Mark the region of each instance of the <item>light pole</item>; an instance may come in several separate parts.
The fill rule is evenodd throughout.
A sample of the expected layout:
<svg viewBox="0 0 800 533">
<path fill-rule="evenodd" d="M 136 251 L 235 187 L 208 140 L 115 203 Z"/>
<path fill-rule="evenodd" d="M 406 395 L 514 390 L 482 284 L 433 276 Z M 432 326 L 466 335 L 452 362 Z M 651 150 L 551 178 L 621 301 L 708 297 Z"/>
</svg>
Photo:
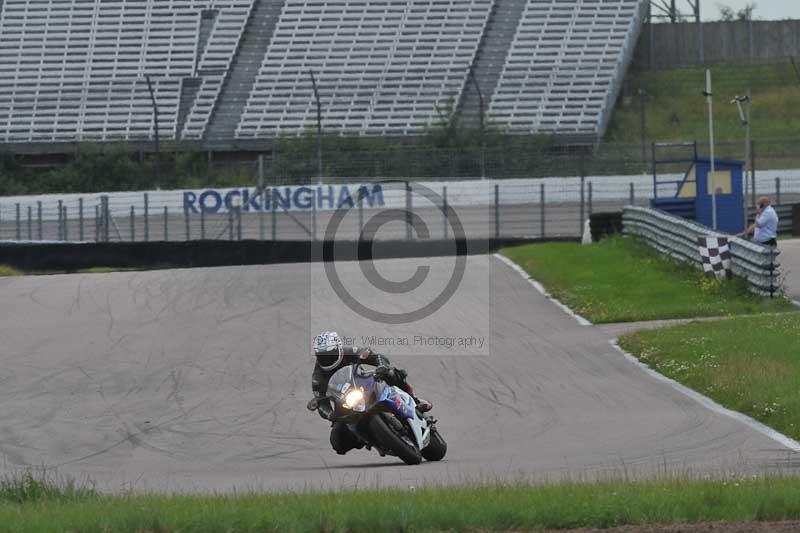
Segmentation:
<svg viewBox="0 0 800 533">
<path fill-rule="evenodd" d="M 318 184 L 322 183 L 323 170 L 322 159 L 322 129 L 321 110 L 321 106 L 316 81 L 314 75 L 313 70 L 309 70 L 317 109 L 317 149 L 318 171 Z"/>
<path fill-rule="evenodd" d="M 154 171 L 156 184 L 159 185 L 160 175 L 160 148 L 159 125 L 159 110 L 153 87 L 152 86 L 150 75 L 146 75 L 146 80 L 150 97 L 153 110 L 154 131 L 156 156 L 155 160 Z"/>
<path fill-rule="evenodd" d="M 743 176 L 745 188 L 744 217 L 744 226 L 747 227 L 748 220 L 747 213 L 748 206 L 750 202 L 747 201 L 749 196 L 747 175 L 751 157 L 750 154 L 750 134 L 751 130 L 750 109 L 750 103 L 751 99 L 750 92 L 748 88 L 748 94 L 744 96 L 737 95 L 731 100 L 731 104 L 736 104 L 742 125 L 745 125 L 745 157 L 744 176 Z M 754 193 L 755 191 L 755 184 L 753 180 L 752 188 L 750 189 L 753 193 L 752 203 L 755 203 Z"/>
<path fill-rule="evenodd" d="M 644 90 L 640 87 L 638 91 L 640 107 L 640 127 L 641 145 L 642 155 L 643 175 L 647 175 L 647 156 L 646 133 L 646 109 L 645 104 L 646 94 Z"/>
<path fill-rule="evenodd" d="M 712 194 L 712 230 L 717 231 L 717 192 L 715 170 L 715 160 L 713 118 L 712 82 L 710 69 L 706 69 L 706 90 L 702 93 L 707 97 L 708 109 L 710 149 L 710 172 L 707 181 L 711 184 Z"/>
<path fill-rule="evenodd" d="M 473 71 L 471 78 L 472 81 L 479 99 L 479 119 L 480 121 L 479 130 L 481 148 L 481 179 L 485 179 L 486 175 L 485 168 L 485 117 L 484 100 L 482 92 Z"/>
</svg>

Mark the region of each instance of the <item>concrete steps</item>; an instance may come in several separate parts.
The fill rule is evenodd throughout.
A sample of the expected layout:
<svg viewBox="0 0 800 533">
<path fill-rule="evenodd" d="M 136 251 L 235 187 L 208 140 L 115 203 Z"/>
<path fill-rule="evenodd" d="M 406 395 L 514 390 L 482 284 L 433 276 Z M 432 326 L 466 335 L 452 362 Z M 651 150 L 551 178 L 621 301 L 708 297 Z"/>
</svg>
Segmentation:
<svg viewBox="0 0 800 533">
<path fill-rule="evenodd" d="M 192 78 L 183 78 L 181 86 L 181 90 L 178 113 L 178 119 L 176 129 L 178 134 L 183 131 L 183 127 L 195 101 L 197 94 L 202 83 L 201 78 L 194 77 Z"/>
<path fill-rule="evenodd" d="M 475 88 L 473 78 L 480 88 L 484 101 L 484 110 L 488 111 L 489 103 L 500 78 L 504 64 L 513 40 L 527 0 L 495 0 L 480 43 L 476 57 L 458 108 L 462 124 L 471 127 L 477 127 L 479 123 L 480 109 L 478 93 Z"/>
<path fill-rule="evenodd" d="M 234 57 L 210 120 L 206 133 L 206 141 L 211 144 L 220 143 L 230 143 L 233 139 L 243 111 L 275 29 L 279 17 L 284 4 L 284 0 L 255 0 L 254 6 L 246 25 L 236 54 Z"/>
</svg>

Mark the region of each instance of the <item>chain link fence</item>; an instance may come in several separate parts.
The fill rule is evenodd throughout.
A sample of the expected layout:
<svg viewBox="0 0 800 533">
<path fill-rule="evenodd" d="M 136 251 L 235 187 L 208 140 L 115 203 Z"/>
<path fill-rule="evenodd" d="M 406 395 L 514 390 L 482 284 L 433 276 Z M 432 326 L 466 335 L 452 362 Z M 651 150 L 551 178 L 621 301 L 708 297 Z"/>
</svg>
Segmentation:
<svg viewBox="0 0 800 533">
<path fill-rule="evenodd" d="M 209 156 L 203 179 L 207 183 L 217 186 L 260 183 L 281 184 L 345 183 L 354 181 L 380 181 L 388 179 L 432 180 L 453 179 L 511 179 L 583 176 L 653 175 L 653 145 L 648 141 L 638 144 L 603 144 L 597 147 L 580 145 L 543 147 L 535 142 L 526 143 L 518 139 L 498 146 L 465 150 L 433 148 L 402 144 L 387 150 L 364 150 L 330 147 L 322 151 L 323 176 L 318 175 L 319 164 L 316 151 L 282 153 L 276 150 L 262 153 L 233 154 L 217 153 Z M 751 166 L 757 170 L 778 169 L 800 169 L 800 139 L 752 140 L 751 147 Z M 745 141 L 742 133 L 742 141 L 715 142 L 715 157 L 736 160 L 745 160 Z M 660 168 L 659 172 L 680 172 L 685 170 L 685 163 Z M 699 154 L 707 156 L 710 152 L 707 140 L 699 140 L 697 144 Z"/>
<path fill-rule="evenodd" d="M 92 190 L 176 189 L 200 186 L 213 187 L 330 183 L 403 179 L 420 181 L 454 179 L 504 179 L 653 174 L 653 143 L 646 139 L 639 143 L 605 143 L 598 145 L 552 145 L 530 137 L 500 136 L 484 147 L 436 148 L 413 142 L 396 142 L 380 141 L 376 147 L 366 148 L 345 138 L 326 139 L 323 145 L 321 166 L 314 147 L 264 143 L 263 147 L 252 146 L 248 151 L 232 152 L 191 151 L 178 145 L 165 145 L 158 157 L 152 152 L 136 152 L 131 156 L 135 161 L 112 165 L 110 159 L 130 157 L 123 151 L 114 152 L 109 146 L 107 159 L 93 152 L 94 162 L 46 164 L 32 156 L 15 156 L 22 168 L 13 171 L 0 167 L 0 189 L 8 192 L 32 190 L 46 192 Z M 800 138 L 758 140 L 751 142 L 752 165 L 757 171 L 775 169 L 800 169 Z M 745 160 L 744 132 L 742 128 L 741 140 L 715 142 L 715 154 L 721 158 Z M 697 141 L 698 153 L 707 156 L 711 151 L 705 138 Z M 662 171 L 682 171 L 681 164 Z M 17 182 L 3 188 L 3 179 Z"/>
</svg>

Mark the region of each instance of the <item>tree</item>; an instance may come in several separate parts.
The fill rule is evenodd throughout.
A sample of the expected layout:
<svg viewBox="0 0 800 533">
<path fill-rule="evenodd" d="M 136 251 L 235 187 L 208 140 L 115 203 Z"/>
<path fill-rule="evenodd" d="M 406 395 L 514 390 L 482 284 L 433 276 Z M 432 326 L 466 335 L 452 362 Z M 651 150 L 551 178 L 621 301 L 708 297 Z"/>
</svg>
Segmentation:
<svg viewBox="0 0 800 533">
<path fill-rule="evenodd" d="M 757 6 L 758 5 L 754 2 L 746 4 L 743 8 L 735 11 L 732 7 L 718 3 L 718 7 L 720 11 L 720 21 L 748 21 L 753 20 L 753 14 Z"/>
<path fill-rule="evenodd" d="M 696 18 L 698 13 L 700 0 L 687 0 L 679 3 L 678 0 L 651 0 L 652 11 L 651 11 L 653 19 L 668 20 L 672 23 L 681 22 L 686 22 L 692 18 Z"/>
</svg>

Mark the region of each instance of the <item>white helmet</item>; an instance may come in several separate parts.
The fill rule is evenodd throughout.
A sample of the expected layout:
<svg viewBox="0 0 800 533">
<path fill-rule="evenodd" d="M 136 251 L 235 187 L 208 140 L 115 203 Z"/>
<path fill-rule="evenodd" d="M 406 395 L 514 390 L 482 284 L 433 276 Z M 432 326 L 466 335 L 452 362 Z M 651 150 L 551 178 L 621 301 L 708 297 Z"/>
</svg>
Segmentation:
<svg viewBox="0 0 800 533">
<path fill-rule="evenodd" d="M 315 337 L 313 348 L 314 353 L 321 368 L 326 371 L 332 370 L 338 366 L 343 358 L 343 343 L 337 332 L 329 332 L 322 333 Z"/>
</svg>

